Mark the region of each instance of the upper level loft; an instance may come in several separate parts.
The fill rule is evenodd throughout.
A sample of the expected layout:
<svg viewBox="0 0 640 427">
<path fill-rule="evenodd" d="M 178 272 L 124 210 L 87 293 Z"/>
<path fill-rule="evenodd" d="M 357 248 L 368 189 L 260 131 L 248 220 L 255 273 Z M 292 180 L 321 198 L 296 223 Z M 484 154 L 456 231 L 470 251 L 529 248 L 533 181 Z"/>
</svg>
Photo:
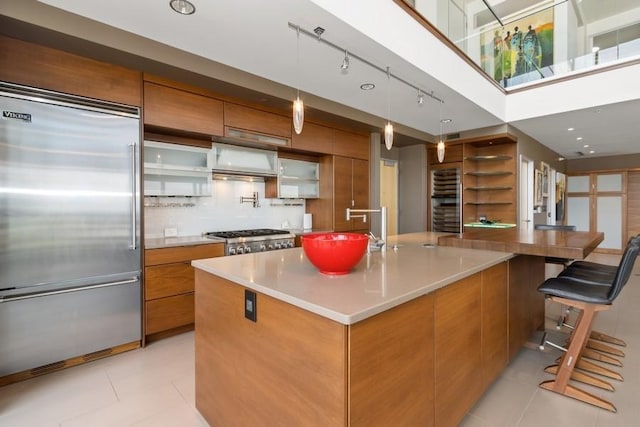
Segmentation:
<svg viewBox="0 0 640 427">
<path fill-rule="evenodd" d="M 640 2 L 636 0 L 548 0 L 539 2 L 523 0 L 399 0 L 409 6 L 409 12 L 428 26 L 433 26 L 492 79 L 508 91 L 547 80 L 577 74 L 634 60 L 640 59 Z"/>
</svg>

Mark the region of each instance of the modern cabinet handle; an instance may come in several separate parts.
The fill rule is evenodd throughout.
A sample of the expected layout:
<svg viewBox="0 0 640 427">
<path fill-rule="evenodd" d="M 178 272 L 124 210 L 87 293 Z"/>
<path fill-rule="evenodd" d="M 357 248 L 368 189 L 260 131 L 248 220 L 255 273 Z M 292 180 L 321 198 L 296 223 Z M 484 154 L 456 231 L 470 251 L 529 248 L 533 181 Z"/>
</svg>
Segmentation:
<svg viewBox="0 0 640 427">
<path fill-rule="evenodd" d="M 131 164 L 130 168 L 131 170 L 131 211 L 132 215 L 131 220 L 131 239 L 130 250 L 136 250 L 137 248 L 136 232 L 137 226 L 137 208 L 136 185 L 137 178 L 136 177 L 136 169 L 137 171 L 136 162 L 136 142 L 132 142 L 129 146 L 130 150 Z"/>
<path fill-rule="evenodd" d="M 50 291 L 26 293 L 5 297 L 0 297 L 0 303 L 4 303 L 9 302 L 40 297 L 56 295 L 101 288 L 117 286 L 139 282 L 140 278 L 136 276 L 129 279 L 119 281 L 103 283 L 91 285 L 68 288 Z"/>
</svg>

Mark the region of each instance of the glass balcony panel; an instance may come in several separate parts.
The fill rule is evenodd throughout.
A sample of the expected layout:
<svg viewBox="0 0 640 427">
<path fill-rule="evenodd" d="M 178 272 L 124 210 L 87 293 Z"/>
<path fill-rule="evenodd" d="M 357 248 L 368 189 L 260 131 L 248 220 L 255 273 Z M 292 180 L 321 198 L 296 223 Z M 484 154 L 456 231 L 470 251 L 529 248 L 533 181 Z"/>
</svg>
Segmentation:
<svg viewBox="0 0 640 427">
<path fill-rule="evenodd" d="M 600 67 L 640 58 L 640 1 L 616 0 L 608 1 L 596 0 L 524 2 L 520 0 L 403 0 L 425 20 L 441 32 L 488 75 L 502 86 L 508 89 L 555 77 L 588 71 L 596 67 Z"/>
</svg>

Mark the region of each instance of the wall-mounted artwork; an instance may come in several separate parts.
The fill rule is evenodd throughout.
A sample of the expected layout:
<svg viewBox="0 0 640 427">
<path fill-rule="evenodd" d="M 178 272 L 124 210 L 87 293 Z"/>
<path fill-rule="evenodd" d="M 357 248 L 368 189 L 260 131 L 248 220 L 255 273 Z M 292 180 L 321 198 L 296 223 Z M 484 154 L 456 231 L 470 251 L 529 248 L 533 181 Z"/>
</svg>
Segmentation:
<svg viewBox="0 0 640 427">
<path fill-rule="evenodd" d="M 503 27 L 483 32 L 480 36 L 481 50 L 481 67 L 497 81 L 502 81 L 506 85 L 508 79 L 533 72 L 542 76 L 542 68 L 553 65 L 553 34 L 554 28 L 553 7 L 519 20 L 513 21 Z"/>
<path fill-rule="evenodd" d="M 543 206 L 543 192 L 542 185 L 543 175 L 542 171 L 536 169 L 534 179 L 534 207 Z"/>
<path fill-rule="evenodd" d="M 550 173 L 551 175 L 550 167 L 547 163 L 543 162 L 541 162 L 542 180 L 542 193 L 543 197 L 548 197 L 550 192 L 550 182 L 551 178 Z"/>
</svg>

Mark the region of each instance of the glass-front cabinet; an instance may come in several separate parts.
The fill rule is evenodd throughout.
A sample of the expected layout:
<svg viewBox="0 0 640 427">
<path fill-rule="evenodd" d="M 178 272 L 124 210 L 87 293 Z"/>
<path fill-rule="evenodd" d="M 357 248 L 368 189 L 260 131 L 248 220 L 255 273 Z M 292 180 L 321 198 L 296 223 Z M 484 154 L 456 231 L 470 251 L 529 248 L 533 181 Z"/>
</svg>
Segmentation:
<svg viewBox="0 0 640 427">
<path fill-rule="evenodd" d="M 618 253 L 624 246 L 624 219 L 626 192 L 626 172 L 603 172 L 580 175 L 569 176 L 567 183 L 567 224 L 576 225 L 578 231 L 599 231 L 604 232 L 604 240 L 598 247 L 599 252 L 609 252 Z"/>
<path fill-rule="evenodd" d="M 314 162 L 282 158 L 278 158 L 277 198 L 304 198 L 306 199 L 319 197 L 319 167 L 318 163 Z"/>
<path fill-rule="evenodd" d="M 152 141 L 144 141 L 144 196 L 211 196 L 211 150 L 205 148 Z"/>
</svg>

